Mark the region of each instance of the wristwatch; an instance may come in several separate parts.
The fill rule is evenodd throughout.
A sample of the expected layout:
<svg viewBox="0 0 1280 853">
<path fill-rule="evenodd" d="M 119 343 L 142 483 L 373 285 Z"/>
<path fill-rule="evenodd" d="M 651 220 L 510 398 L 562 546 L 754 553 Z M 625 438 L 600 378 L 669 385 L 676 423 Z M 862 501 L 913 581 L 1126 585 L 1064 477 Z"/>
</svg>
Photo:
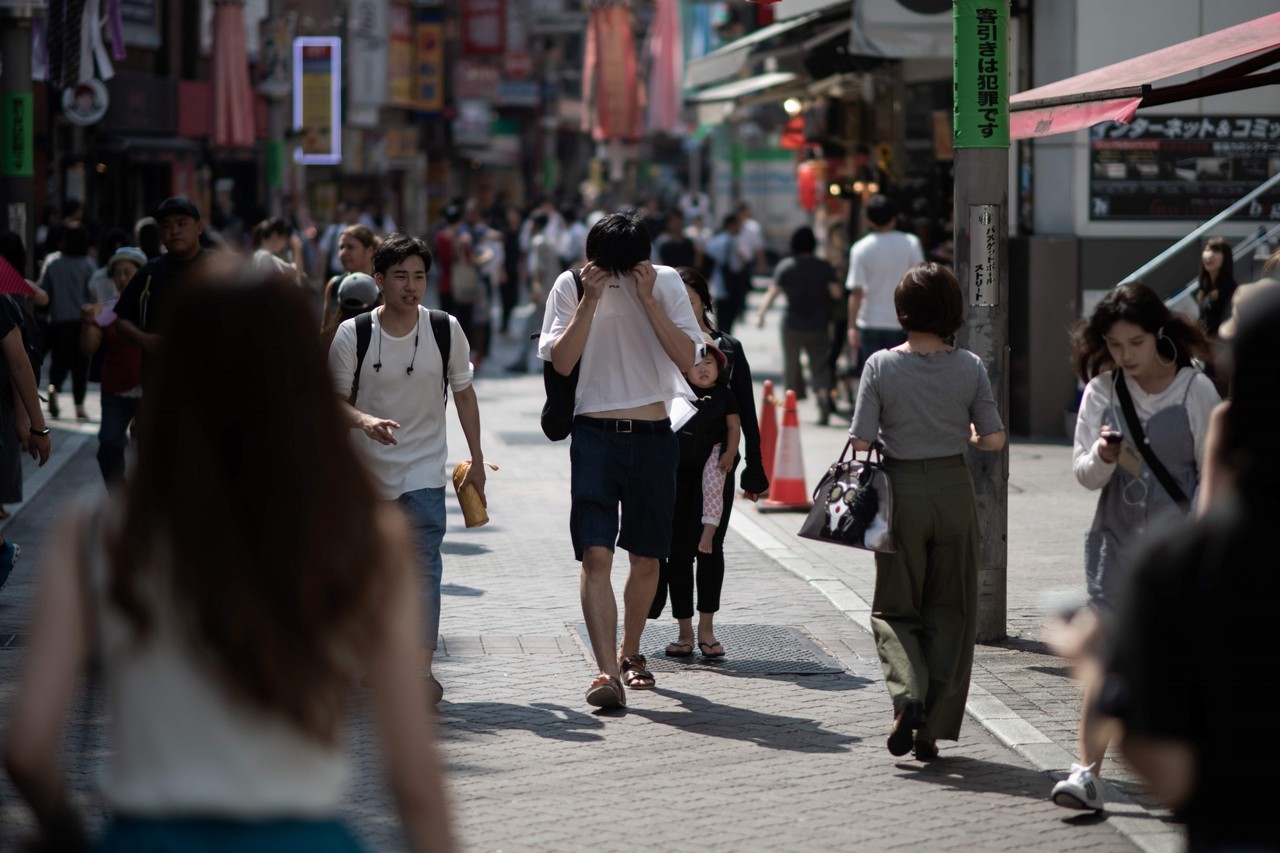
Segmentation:
<svg viewBox="0 0 1280 853">
<path fill-rule="evenodd" d="M 34 436 L 47 436 L 51 434 L 51 429 L 47 426 L 42 430 L 37 430 L 33 428 L 30 429 L 30 434 Z"/>
</svg>

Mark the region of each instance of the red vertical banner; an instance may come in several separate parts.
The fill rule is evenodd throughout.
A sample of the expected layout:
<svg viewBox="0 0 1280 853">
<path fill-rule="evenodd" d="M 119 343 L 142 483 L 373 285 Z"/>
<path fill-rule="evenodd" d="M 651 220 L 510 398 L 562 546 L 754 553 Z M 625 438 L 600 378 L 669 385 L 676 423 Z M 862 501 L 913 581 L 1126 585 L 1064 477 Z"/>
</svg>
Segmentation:
<svg viewBox="0 0 1280 853">
<path fill-rule="evenodd" d="M 468 55 L 483 56 L 494 56 L 503 54 L 505 49 L 506 13 L 506 0 L 462 0 L 461 9 L 463 52 Z"/>
</svg>

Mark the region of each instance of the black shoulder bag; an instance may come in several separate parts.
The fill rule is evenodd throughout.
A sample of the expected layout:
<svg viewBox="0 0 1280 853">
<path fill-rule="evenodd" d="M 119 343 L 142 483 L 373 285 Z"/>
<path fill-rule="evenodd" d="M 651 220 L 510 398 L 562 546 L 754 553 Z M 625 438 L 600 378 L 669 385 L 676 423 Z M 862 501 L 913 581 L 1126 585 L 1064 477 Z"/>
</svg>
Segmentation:
<svg viewBox="0 0 1280 853">
<path fill-rule="evenodd" d="M 1113 382 L 1121 407 L 1129 434 L 1134 444 L 1146 463 L 1161 485 L 1180 508 L 1185 512 L 1190 510 L 1190 500 L 1151 448 L 1143 430 L 1121 370 L 1116 368 L 1113 372 Z"/>
<path fill-rule="evenodd" d="M 563 440 L 571 434 L 576 400 L 576 389 L 579 381 L 580 359 L 568 376 L 559 375 L 551 361 L 543 361 L 543 375 L 546 398 L 540 419 L 541 427 L 547 438 L 553 441 Z M 579 270 L 571 269 L 576 287 L 578 300 L 581 301 L 584 291 Z M 539 333 L 530 337 L 537 338 Z"/>
</svg>

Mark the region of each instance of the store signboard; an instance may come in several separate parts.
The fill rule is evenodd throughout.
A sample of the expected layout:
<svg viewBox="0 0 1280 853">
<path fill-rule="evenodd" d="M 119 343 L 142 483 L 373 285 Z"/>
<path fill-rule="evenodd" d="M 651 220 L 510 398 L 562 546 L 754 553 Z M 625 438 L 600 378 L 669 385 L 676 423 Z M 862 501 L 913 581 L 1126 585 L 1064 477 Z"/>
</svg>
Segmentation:
<svg viewBox="0 0 1280 853">
<path fill-rule="evenodd" d="M 379 108 L 387 103 L 389 84 L 389 10 L 387 0 L 349 0 L 347 35 L 347 123 L 365 127 L 377 127 Z"/>
<path fill-rule="evenodd" d="M 414 31 L 411 9 L 406 3 L 396 2 L 391 5 L 390 12 L 388 72 L 390 76 L 389 89 L 389 102 L 393 105 L 403 107 L 412 107 L 414 100 L 415 75 L 414 70 Z"/>
<path fill-rule="evenodd" d="M 412 109 L 428 112 L 440 112 L 444 106 L 444 67 L 443 23 L 439 21 L 422 21 L 415 24 L 414 32 L 415 50 L 414 62 L 415 66 Z"/>
<path fill-rule="evenodd" d="M 454 145 L 461 147 L 486 147 L 490 141 L 492 126 L 492 112 L 490 102 L 479 99 L 463 99 L 458 102 L 457 116 L 451 126 Z"/>
<path fill-rule="evenodd" d="M 504 53 L 506 28 L 506 0 L 462 0 L 461 14 L 463 53 L 475 56 L 494 56 Z"/>
<path fill-rule="evenodd" d="M 1130 124 L 1107 122 L 1092 127 L 1090 133 L 1090 218 L 1094 220 L 1208 220 L 1280 171 L 1280 116 L 1141 115 Z M 1280 221 L 1280 190 L 1261 196 L 1234 217 L 1238 220 Z"/>
<path fill-rule="evenodd" d="M 161 47 L 160 24 L 160 0 L 120 0 L 120 11 L 124 44 L 150 49 Z"/>
<path fill-rule="evenodd" d="M 15 93 L 7 92 L 0 96 L 0 175 L 7 177 L 32 177 L 34 173 L 33 144 L 33 125 L 34 121 L 33 96 L 30 92 Z"/>
<path fill-rule="evenodd" d="M 461 60 L 453 66 L 453 92 L 455 100 L 477 99 L 487 101 L 496 101 L 502 80 L 501 73 L 497 67 L 473 61 Z"/>
<path fill-rule="evenodd" d="M 342 78 L 342 39 L 337 37 L 299 37 L 294 40 L 294 76 L 293 129 L 301 134 L 301 144 L 294 151 L 295 161 L 305 165 L 333 165 L 342 162 L 340 91 Z"/>
<path fill-rule="evenodd" d="M 584 32 L 587 26 L 587 15 L 582 9 L 582 3 L 571 0 L 531 0 L 529 17 L 531 32 L 537 35 L 556 34 L 571 34 Z"/>
</svg>

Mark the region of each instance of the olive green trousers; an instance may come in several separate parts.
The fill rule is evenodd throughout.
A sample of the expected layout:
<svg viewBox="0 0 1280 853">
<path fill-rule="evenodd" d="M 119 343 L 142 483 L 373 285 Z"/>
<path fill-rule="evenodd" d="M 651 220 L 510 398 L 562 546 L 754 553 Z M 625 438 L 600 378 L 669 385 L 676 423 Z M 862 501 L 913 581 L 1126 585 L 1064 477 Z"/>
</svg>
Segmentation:
<svg viewBox="0 0 1280 853">
<path fill-rule="evenodd" d="M 977 620 L 977 575 L 979 542 L 975 495 L 963 455 L 923 460 L 886 460 L 894 501 L 892 522 L 897 553 L 876 553 L 876 580 L 871 623 L 895 714 L 911 701 L 922 702 L 926 713 L 916 738 L 923 740 L 957 740 L 963 719 L 971 672 Z"/>
</svg>

